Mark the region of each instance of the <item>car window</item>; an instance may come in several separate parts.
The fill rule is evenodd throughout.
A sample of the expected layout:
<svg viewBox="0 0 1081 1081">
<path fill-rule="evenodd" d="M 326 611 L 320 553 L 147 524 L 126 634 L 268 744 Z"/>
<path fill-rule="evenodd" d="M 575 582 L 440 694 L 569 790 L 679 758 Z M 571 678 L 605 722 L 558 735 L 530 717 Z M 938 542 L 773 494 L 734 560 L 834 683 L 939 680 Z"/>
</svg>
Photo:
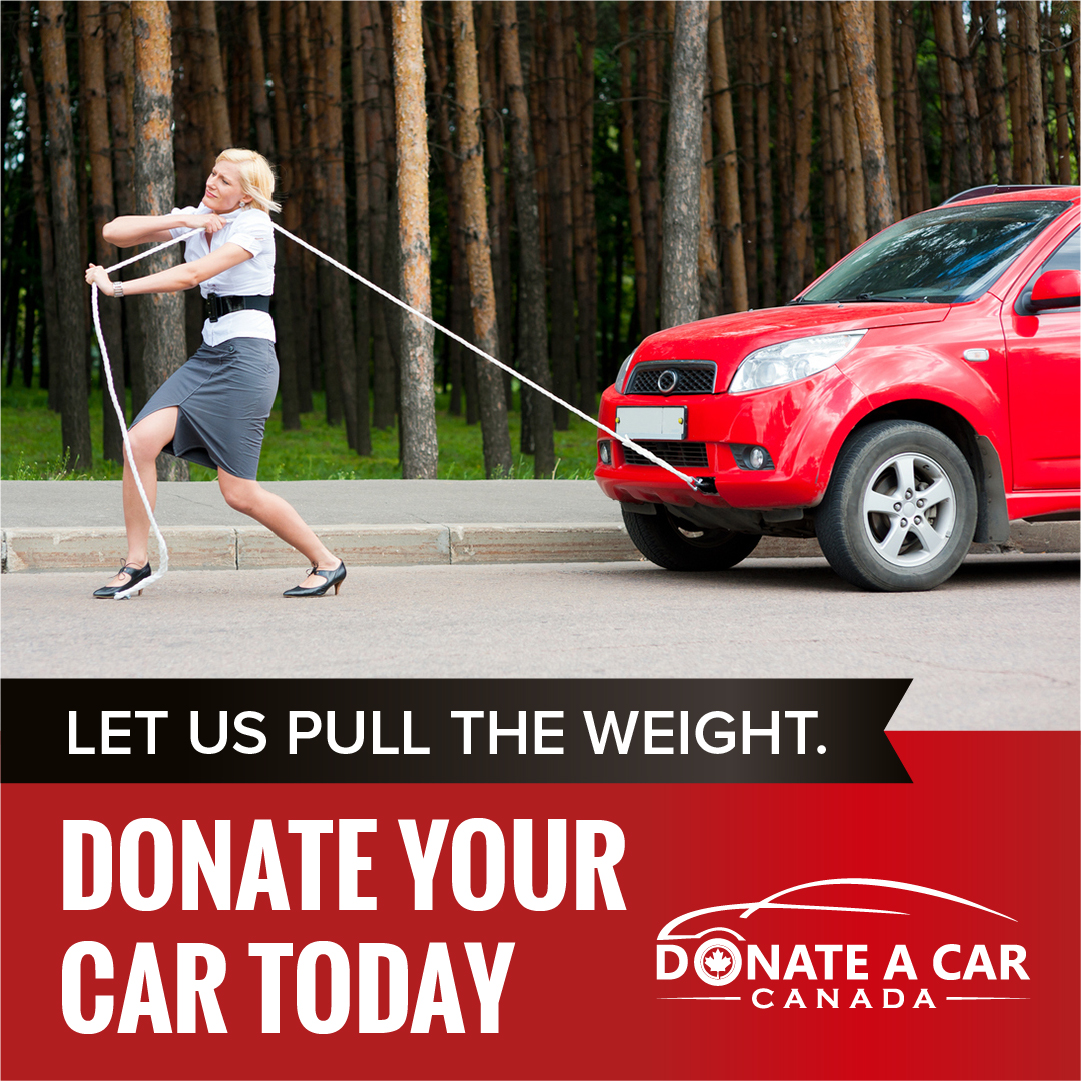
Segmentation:
<svg viewBox="0 0 1081 1081">
<path fill-rule="evenodd" d="M 1011 262 L 1042 230 L 1071 204 L 1063 201 L 1028 200 L 971 205 L 944 206 L 909 218 L 881 232 L 827 274 L 798 300 L 802 303 L 877 301 L 920 301 L 932 303 L 959 303 L 974 300 L 989 288 Z"/>
<path fill-rule="evenodd" d="M 1047 271 L 1065 269 L 1081 269 L 1081 230 L 1075 230 L 1056 250 L 1041 267 L 1038 273 L 1041 274 Z"/>
<path fill-rule="evenodd" d="M 1021 315 L 1031 314 L 1026 306 L 1034 285 L 1040 276 L 1047 271 L 1071 269 L 1081 269 L 1081 230 L 1074 230 L 1058 247 L 1030 278 L 1015 304 L 1015 311 Z M 1043 314 L 1054 314 L 1058 312 L 1078 311 L 1076 307 L 1056 309 Z"/>
</svg>

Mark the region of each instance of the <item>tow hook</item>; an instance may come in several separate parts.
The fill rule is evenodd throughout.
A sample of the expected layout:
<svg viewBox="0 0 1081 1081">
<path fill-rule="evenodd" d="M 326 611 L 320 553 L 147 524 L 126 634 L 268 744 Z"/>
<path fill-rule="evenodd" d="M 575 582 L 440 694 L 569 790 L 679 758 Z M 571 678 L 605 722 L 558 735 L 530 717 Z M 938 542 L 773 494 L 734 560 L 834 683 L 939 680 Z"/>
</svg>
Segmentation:
<svg viewBox="0 0 1081 1081">
<path fill-rule="evenodd" d="M 695 478 L 694 483 L 694 489 L 699 492 L 706 494 L 718 494 L 714 477 L 704 476 Z"/>
</svg>

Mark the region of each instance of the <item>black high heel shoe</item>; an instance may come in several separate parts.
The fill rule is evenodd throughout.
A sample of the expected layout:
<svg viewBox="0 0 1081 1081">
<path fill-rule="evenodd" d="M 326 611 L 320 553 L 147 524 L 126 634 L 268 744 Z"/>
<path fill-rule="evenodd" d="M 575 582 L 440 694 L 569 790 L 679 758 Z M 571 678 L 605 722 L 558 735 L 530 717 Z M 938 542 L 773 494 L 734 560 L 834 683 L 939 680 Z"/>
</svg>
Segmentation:
<svg viewBox="0 0 1081 1081">
<path fill-rule="evenodd" d="M 94 591 L 93 596 L 97 598 L 113 598 L 116 594 L 128 589 L 150 576 L 152 572 L 149 562 L 141 568 L 130 565 L 123 566 L 116 574 L 129 574 L 129 581 L 115 586 L 105 586 Z M 141 588 L 135 595 L 141 594 Z"/>
<path fill-rule="evenodd" d="M 313 566 L 309 574 L 320 576 L 327 580 L 321 585 L 307 588 L 298 585 L 284 592 L 283 597 L 316 597 L 325 595 L 332 585 L 336 596 L 339 592 L 341 584 L 346 578 L 347 573 L 344 561 L 340 561 L 339 566 L 333 570 L 323 570 Z"/>
</svg>

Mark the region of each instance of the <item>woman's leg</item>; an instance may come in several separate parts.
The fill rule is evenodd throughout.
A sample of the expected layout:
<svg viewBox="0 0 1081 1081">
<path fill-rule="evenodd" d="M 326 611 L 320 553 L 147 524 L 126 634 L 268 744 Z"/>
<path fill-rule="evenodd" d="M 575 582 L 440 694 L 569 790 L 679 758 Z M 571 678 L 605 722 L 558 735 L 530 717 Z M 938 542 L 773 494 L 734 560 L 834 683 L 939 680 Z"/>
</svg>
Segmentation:
<svg viewBox="0 0 1081 1081">
<path fill-rule="evenodd" d="M 308 558 L 314 567 L 326 570 L 334 570 L 342 562 L 323 543 L 288 502 L 262 488 L 256 481 L 239 478 L 218 469 L 218 482 L 223 495 L 229 506 L 251 517 L 269 529 Z M 311 574 L 302 584 L 307 588 L 323 584 L 323 578 Z"/>
<path fill-rule="evenodd" d="M 156 460 L 165 445 L 171 441 L 175 433 L 178 411 L 177 407 L 166 407 L 148 415 L 130 430 L 128 435 L 139 476 L 151 507 L 156 505 Z M 148 561 L 149 520 L 138 491 L 128 458 L 125 453 L 123 479 L 123 505 L 128 548 L 125 565 L 142 568 Z M 124 583 L 131 576 L 119 573 L 106 585 L 113 586 Z"/>
</svg>

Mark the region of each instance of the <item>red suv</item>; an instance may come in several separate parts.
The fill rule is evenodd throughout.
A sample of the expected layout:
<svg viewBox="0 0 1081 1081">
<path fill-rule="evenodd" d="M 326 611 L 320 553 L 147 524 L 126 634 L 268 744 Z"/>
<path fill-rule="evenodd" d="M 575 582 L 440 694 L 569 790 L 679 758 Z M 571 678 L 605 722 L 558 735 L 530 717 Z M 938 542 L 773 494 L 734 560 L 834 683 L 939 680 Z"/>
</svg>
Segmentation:
<svg viewBox="0 0 1081 1081">
<path fill-rule="evenodd" d="M 973 541 L 1007 542 L 1011 519 L 1076 520 L 1079 507 L 1079 293 L 1079 188 L 978 189 L 893 225 L 861 245 L 784 307 L 731 314 L 660 331 L 641 342 L 602 397 L 601 422 L 680 472 L 678 477 L 627 444 L 601 437 L 595 476 L 606 494 L 620 502 L 628 532 L 645 557 L 671 570 L 713 570 L 731 567 L 751 553 L 762 535 L 816 537 L 834 570 L 862 588 L 891 591 L 933 589 L 956 571 Z"/>
</svg>

